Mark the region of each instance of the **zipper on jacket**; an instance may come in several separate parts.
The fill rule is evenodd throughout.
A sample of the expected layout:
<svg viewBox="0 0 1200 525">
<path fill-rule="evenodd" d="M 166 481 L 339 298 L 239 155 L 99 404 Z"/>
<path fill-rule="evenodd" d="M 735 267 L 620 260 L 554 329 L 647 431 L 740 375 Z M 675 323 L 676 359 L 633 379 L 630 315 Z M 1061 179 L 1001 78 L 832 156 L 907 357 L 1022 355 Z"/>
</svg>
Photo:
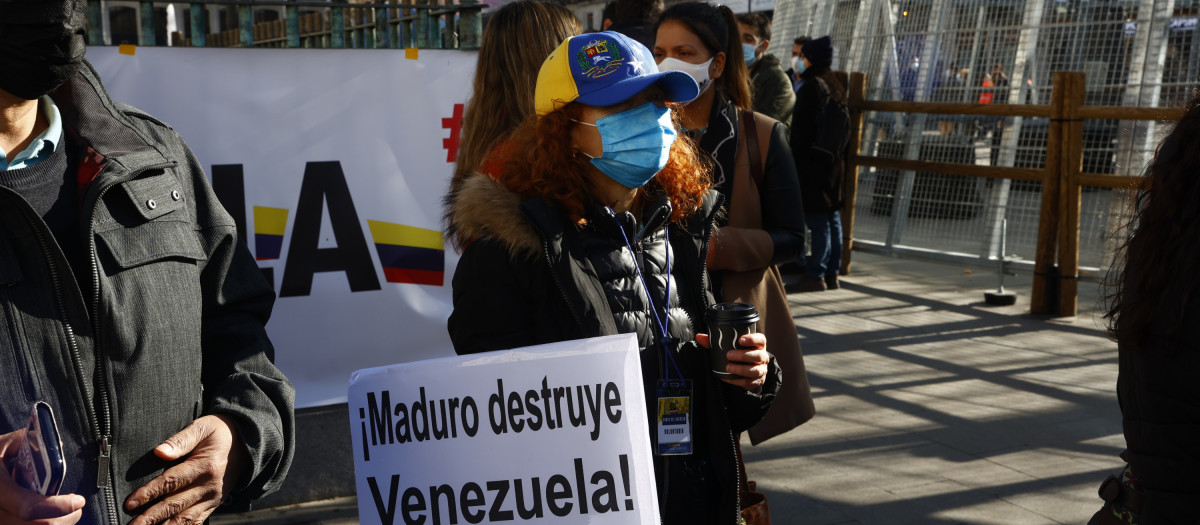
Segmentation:
<svg viewBox="0 0 1200 525">
<path fill-rule="evenodd" d="M 46 260 L 51 277 L 51 282 L 59 312 L 60 320 L 63 325 L 71 363 L 87 406 L 84 412 L 88 419 L 88 426 L 92 433 L 92 438 L 101 443 L 99 464 L 98 485 L 102 479 L 107 486 L 109 458 L 108 438 L 102 432 L 93 396 L 83 372 L 82 357 L 66 306 L 59 270 L 48 241 L 39 225 L 40 219 L 36 217 L 30 217 L 30 212 L 26 209 L 22 209 L 23 213 L 33 226 L 33 229 Z M 97 367 L 101 366 L 102 358 L 98 354 L 96 358 Z M 98 369 L 102 374 L 104 369 Z M 107 492 L 111 493 L 111 486 Z M 118 515 L 113 513 L 113 518 Z"/>
<path fill-rule="evenodd" d="M 92 298 L 91 309 L 98 382 L 98 396 L 100 400 L 100 418 L 98 422 L 100 437 L 98 463 L 97 486 L 100 490 L 102 499 L 111 518 L 115 519 L 120 515 L 113 486 L 111 460 L 113 450 L 112 433 L 112 410 L 109 392 L 107 356 L 103 349 L 99 319 L 100 307 L 100 289 L 99 264 L 97 255 L 94 226 L 95 209 L 109 189 L 118 184 L 114 182 L 99 189 L 93 205 L 88 208 L 87 227 L 88 250 L 92 284 Z M 121 180 L 132 180 L 149 168 L 131 174 Z"/>
<path fill-rule="evenodd" d="M 545 259 L 548 265 L 549 272 L 566 305 L 576 323 L 580 327 L 584 326 L 581 316 L 576 311 L 574 307 L 571 303 L 567 295 L 562 283 L 554 269 L 550 256 L 549 249 L 549 242 L 545 238 L 544 234 L 542 234 L 542 242 Z"/>
<path fill-rule="evenodd" d="M 542 243 L 544 257 L 547 263 L 547 267 L 552 278 L 556 286 L 564 300 L 570 313 L 578 326 L 582 328 L 584 325 L 582 318 L 571 303 L 567 295 L 562 283 L 557 274 L 554 270 L 554 266 L 550 257 L 549 242 L 545 233 L 534 220 L 529 220 L 529 223 L 537 232 Z"/>
<path fill-rule="evenodd" d="M 87 227 L 88 250 L 92 284 L 92 297 L 91 310 L 98 381 L 98 396 L 100 400 L 100 411 L 98 424 L 99 442 L 97 485 L 101 493 L 101 497 L 111 518 L 116 520 L 120 516 L 114 487 L 111 461 L 114 446 L 112 432 L 112 408 L 109 390 L 107 356 L 103 350 L 101 324 L 99 320 L 101 296 L 100 291 L 100 278 L 94 227 L 95 210 L 108 190 L 126 181 L 135 179 L 149 170 L 170 168 L 175 163 L 164 163 L 144 167 L 128 174 L 100 188 L 92 205 L 88 208 Z"/>
</svg>

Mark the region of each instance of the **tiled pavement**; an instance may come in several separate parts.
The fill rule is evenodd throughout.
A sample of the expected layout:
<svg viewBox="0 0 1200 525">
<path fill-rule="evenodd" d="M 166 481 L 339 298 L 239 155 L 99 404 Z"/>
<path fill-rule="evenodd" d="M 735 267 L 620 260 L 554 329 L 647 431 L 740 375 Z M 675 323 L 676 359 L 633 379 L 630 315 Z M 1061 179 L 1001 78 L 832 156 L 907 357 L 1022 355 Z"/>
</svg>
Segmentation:
<svg viewBox="0 0 1200 525">
<path fill-rule="evenodd" d="M 749 476 L 766 495 L 775 525 L 892 524 L 1025 524 L 1084 523 L 1099 506 L 1095 490 L 1102 478 L 1122 465 L 1117 456 L 1123 445 L 1115 391 L 1117 368 L 1115 344 L 1104 337 L 1097 309 L 1098 284 L 1081 282 L 1080 316 L 1064 320 L 1028 316 L 1029 274 L 1006 279 L 1006 290 L 1018 292 L 1018 303 L 1008 308 L 985 305 L 983 292 L 996 290 L 996 274 L 987 268 L 901 259 L 855 251 L 853 271 L 840 290 L 789 295 L 819 413 L 814 419 L 789 433 L 753 448 L 743 441 Z"/>
<path fill-rule="evenodd" d="M 984 292 L 996 289 L 994 268 L 895 258 L 855 251 L 853 271 L 841 290 L 790 295 L 819 414 L 805 425 L 754 448 L 743 440 L 748 473 L 769 500 L 774 525 L 1031 524 L 1084 523 L 1099 506 L 1095 493 L 1101 479 L 1121 465 L 1117 455 L 1124 446 L 1114 389 L 1117 371 L 1115 344 L 1104 338 L 1097 310 L 1098 284 L 1081 281 L 1080 316 L 1066 319 L 1035 318 L 1027 314 L 1031 278 L 1028 274 L 1006 279 L 1006 289 L 1019 293 L 1016 306 L 991 308 L 983 303 Z M 357 522 L 353 497 L 268 510 L 212 520 L 222 525 L 304 523 L 343 525 Z"/>
</svg>

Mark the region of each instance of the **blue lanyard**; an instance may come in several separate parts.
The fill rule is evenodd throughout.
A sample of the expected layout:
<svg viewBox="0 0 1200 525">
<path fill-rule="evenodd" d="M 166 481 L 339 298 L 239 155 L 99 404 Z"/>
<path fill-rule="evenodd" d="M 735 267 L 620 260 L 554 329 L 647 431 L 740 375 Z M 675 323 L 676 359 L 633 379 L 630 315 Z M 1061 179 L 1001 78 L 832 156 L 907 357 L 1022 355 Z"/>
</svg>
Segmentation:
<svg viewBox="0 0 1200 525">
<path fill-rule="evenodd" d="M 614 221 L 631 256 L 640 282 L 650 306 L 651 317 L 660 333 L 659 344 L 670 366 L 681 380 L 685 378 L 678 367 L 668 344 L 670 340 L 669 329 L 669 307 L 671 284 L 671 259 L 669 237 L 669 227 L 664 230 L 666 246 L 666 295 L 663 316 L 660 317 L 656 306 L 640 269 L 636 255 L 622 225 L 611 207 L 606 207 Z M 669 381 L 669 371 L 663 371 Z"/>
</svg>

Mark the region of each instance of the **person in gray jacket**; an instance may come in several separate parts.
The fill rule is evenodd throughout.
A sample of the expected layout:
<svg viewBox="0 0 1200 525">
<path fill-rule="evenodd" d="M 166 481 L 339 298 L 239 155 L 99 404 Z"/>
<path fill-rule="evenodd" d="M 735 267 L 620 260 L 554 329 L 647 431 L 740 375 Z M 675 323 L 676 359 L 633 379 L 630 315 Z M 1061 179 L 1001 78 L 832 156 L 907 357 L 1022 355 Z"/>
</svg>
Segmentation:
<svg viewBox="0 0 1200 525">
<path fill-rule="evenodd" d="M 293 387 L 273 363 L 274 351 L 264 330 L 275 296 L 238 235 L 235 223 L 217 200 L 197 159 L 172 129 L 144 113 L 111 100 L 84 56 L 85 0 L 11 0 L 0 3 L 0 239 L 0 460 L 11 467 L 23 440 L 32 404 L 45 401 L 55 414 L 67 465 L 60 495 L 44 496 L 18 486 L 7 473 L 0 474 L 0 523 L 118 523 L 203 522 L 221 503 L 244 509 L 248 502 L 279 487 L 290 465 L 294 448 Z"/>
<path fill-rule="evenodd" d="M 753 98 L 753 111 L 769 116 L 790 128 L 792 115 L 796 100 L 796 96 L 787 73 L 783 70 L 780 60 L 772 54 L 766 52 L 771 39 L 771 20 L 761 13 L 748 13 L 737 16 L 745 63 L 749 69 Z"/>
</svg>

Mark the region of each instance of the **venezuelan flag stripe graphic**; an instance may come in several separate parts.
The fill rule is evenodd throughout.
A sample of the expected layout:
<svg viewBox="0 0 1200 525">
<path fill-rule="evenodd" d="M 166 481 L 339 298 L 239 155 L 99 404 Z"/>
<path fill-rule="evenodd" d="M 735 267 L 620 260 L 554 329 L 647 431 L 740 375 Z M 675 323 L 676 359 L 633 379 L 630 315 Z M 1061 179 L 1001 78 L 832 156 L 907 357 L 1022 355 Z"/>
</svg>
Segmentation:
<svg viewBox="0 0 1200 525">
<path fill-rule="evenodd" d="M 254 206 L 255 252 L 257 260 L 269 260 L 278 259 L 280 255 L 287 222 L 288 209 Z"/>
<path fill-rule="evenodd" d="M 375 243 L 386 281 L 396 283 L 407 283 L 440 286 L 444 285 L 444 242 L 440 231 L 378 221 L 368 220 L 368 225 Z"/>
</svg>

